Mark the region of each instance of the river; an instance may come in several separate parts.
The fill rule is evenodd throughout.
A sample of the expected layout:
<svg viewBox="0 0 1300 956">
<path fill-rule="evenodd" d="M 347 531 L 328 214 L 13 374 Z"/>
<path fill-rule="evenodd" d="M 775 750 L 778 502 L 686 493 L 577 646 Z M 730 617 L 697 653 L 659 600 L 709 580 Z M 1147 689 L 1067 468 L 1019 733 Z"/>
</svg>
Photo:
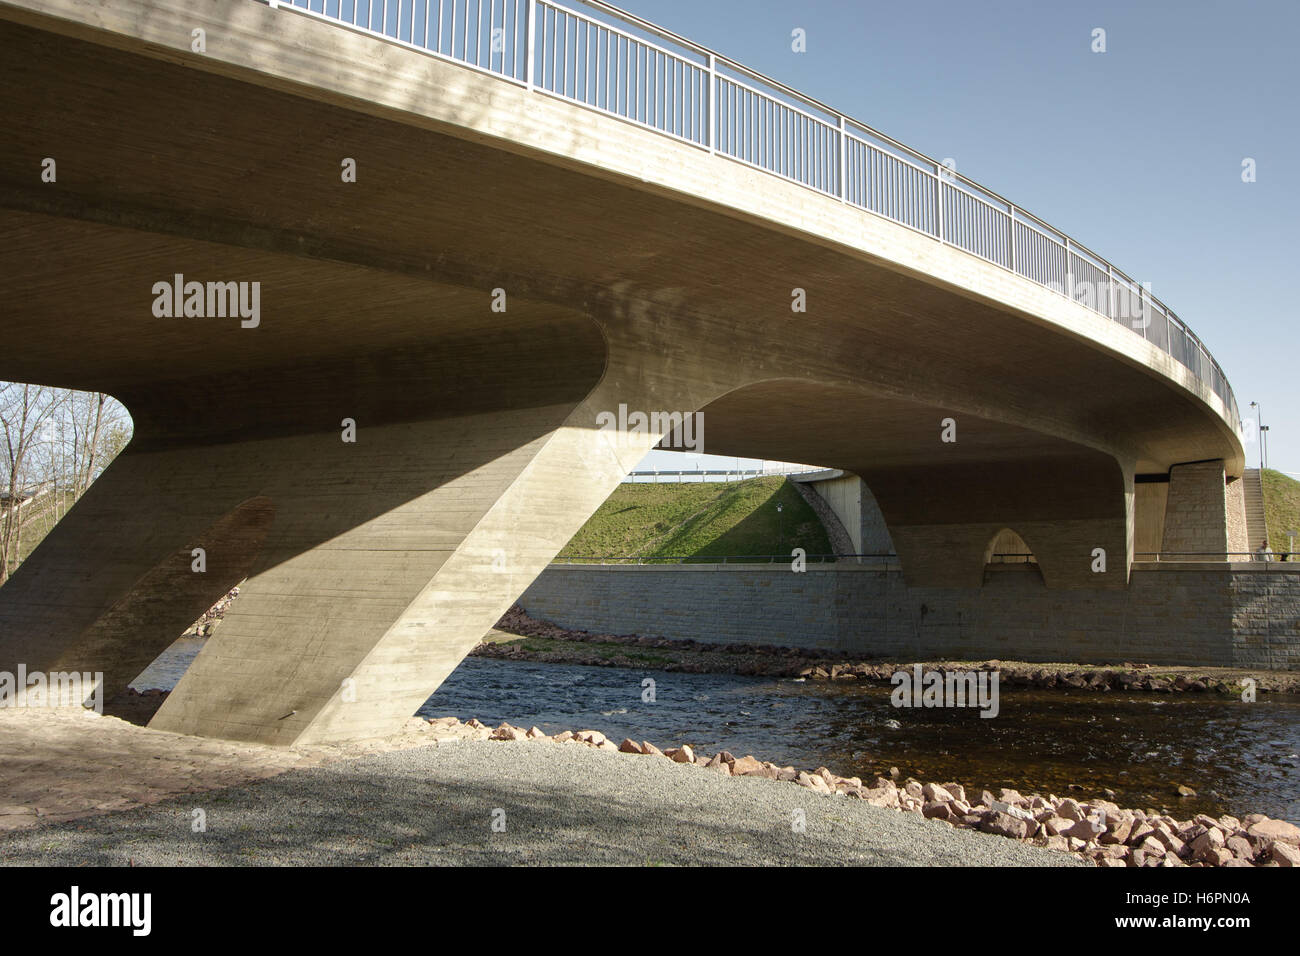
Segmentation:
<svg viewBox="0 0 1300 956">
<path fill-rule="evenodd" d="M 1199 812 L 1242 814 L 1260 812 L 1300 824 L 1300 696 L 1262 694 L 1254 704 L 1207 694 L 1162 694 L 1002 688 L 998 716 L 984 720 L 976 710 L 894 708 L 888 686 L 610 668 L 467 658 L 418 712 L 425 716 L 475 717 L 493 727 L 503 721 L 547 731 L 597 729 L 614 739 L 648 740 L 662 748 L 686 743 L 709 754 L 723 749 L 807 770 L 822 765 L 841 775 L 870 779 L 891 767 L 927 782 L 958 782 L 975 791 L 1001 788 L 1087 797 L 1113 790 L 1120 806 L 1160 809 L 1184 818 Z M 177 642 L 134 685 L 170 689 L 203 643 L 193 639 Z M 1177 797 L 1178 783 L 1195 789 L 1197 797 Z M 646 678 L 654 681 L 652 702 L 644 700 Z"/>
</svg>

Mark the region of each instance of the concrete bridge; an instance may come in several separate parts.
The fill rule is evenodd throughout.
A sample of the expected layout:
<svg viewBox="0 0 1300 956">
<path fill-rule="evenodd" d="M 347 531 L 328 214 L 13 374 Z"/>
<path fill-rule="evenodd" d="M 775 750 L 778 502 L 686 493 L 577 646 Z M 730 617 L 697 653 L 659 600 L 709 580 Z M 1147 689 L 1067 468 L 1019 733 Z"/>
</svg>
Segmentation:
<svg viewBox="0 0 1300 956">
<path fill-rule="evenodd" d="M 414 712 L 663 433 L 601 427 L 618 410 L 704 415 L 704 452 L 824 464 L 862 477 L 874 497 L 911 588 L 979 589 L 991 543 L 1009 530 L 1031 547 L 1047 589 L 1127 589 L 1136 536 L 1172 553 L 1246 550 L 1239 521 L 1243 456 L 1236 405 L 1222 370 L 1176 316 L 1110 263 L 1021 209 L 874 130 L 699 46 L 599 4 L 556 5 L 544 0 L 376 4 L 359 22 L 350 0 L 308 10 L 247 0 L 0 0 L 0 52 L 7 145 L 0 155 L 0 378 L 111 392 L 131 410 L 136 438 L 0 592 L 0 669 L 103 671 L 111 695 L 233 584 L 248 579 L 228 617 L 152 722 L 164 730 L 289 744 L 385 734 Z"/>
</svg>

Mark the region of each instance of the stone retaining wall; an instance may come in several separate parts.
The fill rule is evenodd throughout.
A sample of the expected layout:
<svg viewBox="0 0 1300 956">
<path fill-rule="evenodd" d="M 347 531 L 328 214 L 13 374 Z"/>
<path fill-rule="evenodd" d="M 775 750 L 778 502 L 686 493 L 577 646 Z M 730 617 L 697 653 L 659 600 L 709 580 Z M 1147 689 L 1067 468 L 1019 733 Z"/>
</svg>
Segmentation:
<svg viewBox="0 0 1300 956">
<path fill-rule="evenodd" d="M 1013 566 L 987 572 L 983 589 L 907 589 L 899 573 L 863 565 L 810 565 L 805 573 L 793 573 L 787 565 L 550 566 L 519 599 L 528 614 L 572 629 L 724 643 L 744 641 L 895 657 L 1149 663 L 1300 669 L 1300 565 L 1274 564 L 1135 564 L 1129 589 L 1117 591 L 1047 590 L 1033 567 Z"/>
</svg>

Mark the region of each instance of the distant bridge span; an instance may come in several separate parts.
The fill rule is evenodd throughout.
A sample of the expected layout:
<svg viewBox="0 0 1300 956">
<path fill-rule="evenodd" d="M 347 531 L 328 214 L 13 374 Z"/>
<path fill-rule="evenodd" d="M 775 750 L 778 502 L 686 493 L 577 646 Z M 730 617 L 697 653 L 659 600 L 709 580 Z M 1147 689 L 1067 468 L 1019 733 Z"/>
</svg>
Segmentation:
<svg viewBox="0 0 1300 956">
<path fill-rule="evenodd" d="M 1233 551 L 1243 456 L 1236 403 L 1219 365 L 1169 309 L 1083 245 L 927 158 L 719 55 L 601 4 L 464 0 L 379 4 L 367 25 L 340 24 L 335 0 L 315 13 L 248 0 L 193 5 L 185 0 L 0 0 L 1 95 L 11 144 L 0 156 L 1 378 L 104 391 L 121 398 L 136 420 L 135 440 L 0 592 L 0 668 L 104 670 L 109 692 L 120 688 L 232 584 L 248 577 L 240 599 L 153 721 L 164 729 L 283 744 L 384 734 L 412 714 L 662 434 L 616 434 L 597 425 L 612 410 L 703 412 L 705 452 L 839 467 L 862 477 L 880 507 L 909 586 L 980 588 L 990 541 L 1009 528 L 1031 546 L 1048 588 L 1126 588 L 1136 533 L 1176 551 Z M 203 282 L 192 311 L 211 310 L 207 283 L 259 283 L 258 317 L 161 315 Z M 208 571 L 190 572 L 193 548 L 205 548 Z M 56 181 L 41 180 L 44 159 L 56 160 Z"/>
</svg>

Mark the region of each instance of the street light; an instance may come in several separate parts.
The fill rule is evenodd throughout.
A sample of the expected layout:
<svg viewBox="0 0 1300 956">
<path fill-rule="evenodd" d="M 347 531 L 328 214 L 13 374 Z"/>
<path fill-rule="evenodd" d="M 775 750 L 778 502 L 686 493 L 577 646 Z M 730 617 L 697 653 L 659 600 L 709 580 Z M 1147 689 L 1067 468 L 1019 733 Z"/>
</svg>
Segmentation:
<svg viewBox="0 0 1300 956">
<path fill-rule="evenodd" d="M 783 516 L 782 518 L 783 504 L 778 502 L 777 507 L 779 526 L 779 549 L 782 554 L 784 553 Z"/>
</svg>

